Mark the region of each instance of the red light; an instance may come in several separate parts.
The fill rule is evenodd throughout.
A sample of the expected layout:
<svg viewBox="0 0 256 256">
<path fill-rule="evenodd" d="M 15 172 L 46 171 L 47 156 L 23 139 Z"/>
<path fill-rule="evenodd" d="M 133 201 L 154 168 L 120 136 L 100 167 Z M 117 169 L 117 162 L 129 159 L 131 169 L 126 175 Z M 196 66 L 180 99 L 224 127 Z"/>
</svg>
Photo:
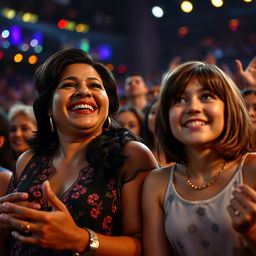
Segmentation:
<svg viewBox="0 0 256 256">
<path fill-rule="evenodd" d="M 0 53 L 0 59 L 3 59 L 4 54 L 1 50 Z"/>
<path fill-rule="evenodd" d="M 125 73 L 127 69 L 125 65 L 121 65 L 119 66 L 117 71 L 119 71 L 117 72 L 122 74 Z"/>
<path fill-rule="evenodd" d="M 65 28 L 67 25 L 67 21 L 68 20 L 63 19 L 59 20 L 59 22 L 57 24 L 57 26 L 61 29 Z"/>
<path fill-rule="evenodd" d="M 229 24 L 229 29 L 232 31 L 237 31 L 238 27 L 240 24 L 239 20 L 235 19 L 232 19 Z"/>
</svg>

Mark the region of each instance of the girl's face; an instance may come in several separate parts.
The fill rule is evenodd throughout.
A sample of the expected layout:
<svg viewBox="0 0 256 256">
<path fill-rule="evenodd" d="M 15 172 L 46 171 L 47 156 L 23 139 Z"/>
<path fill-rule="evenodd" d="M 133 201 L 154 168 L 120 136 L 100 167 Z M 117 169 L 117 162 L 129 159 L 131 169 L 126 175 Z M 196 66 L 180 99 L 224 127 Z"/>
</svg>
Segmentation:
<svg viewBox="0 0 256 256">
<path fill-rule="evenodd" d="M 35 124 L 30 118 L 23 114 L 19 114 L 13 118 L 11 122 L 10 139 L 10 143 L 12 148 L 18 156 L 24 152 L 30 149 L 30 148 L 26 141 L 29 139 L 33 136 L 33 131 L 37 131 L 35 130 L 37 129 Z"/>
<path fill-rule="evenodd" d="M 108 111 L 109 101 L 108 96 L 103 85 L 103 81 L 97 71 L 90 65 L 82 63 L 75 63 L 67 66 L 62 72 L 59 83 L 53 96 L 53 101 L 51 113 L 55 122 L 58 133 L 65 136 L 74 135 L 75 137 L 87 134 L 98 136 L 97 135 L 101 134 L 103 128 L 103 124 L 108 115 Z"/>
<path fill-rule="evenodd" d="M 186 146 L 193 147 L 203 147 L 207 143 L 211 142 L 219 137 L 224 128 L 224 102 L 218 98 L 218 96 L 211 92 L 209 89 L 203 88 L 201 84 L 196 80 L 192 80 L 186 87 L 184 91 L 174 101 L 169 110 L 169 119 L 172 132 L 175 137 Z"/>
<path fill-rule="evenodd" d="M 158 102 L 155 102 L 152 106 L 150 112 L 148 116 L 148 128 L 151 133 L 155 134 L 155 122 L 157 109 L 158 105 Z"/>
<path fill-rule="evenodd" d="M 255 127 L 256 127 L 256 95 L 254 94 L 250 94 L 244 97 L 244 98 L 248 112 L 249 112 L 250 116 Z"/>
<path fill-rule="evenodd" d="M 118 114 L 118 119 L 120 123 L 121 126 L 126 128 L 130 130 L 135 134 L 139 136 L 141 136 L 141 130 L 140 123 L 136 115 L 131 111 L 125 111 Z"/>
</svg>

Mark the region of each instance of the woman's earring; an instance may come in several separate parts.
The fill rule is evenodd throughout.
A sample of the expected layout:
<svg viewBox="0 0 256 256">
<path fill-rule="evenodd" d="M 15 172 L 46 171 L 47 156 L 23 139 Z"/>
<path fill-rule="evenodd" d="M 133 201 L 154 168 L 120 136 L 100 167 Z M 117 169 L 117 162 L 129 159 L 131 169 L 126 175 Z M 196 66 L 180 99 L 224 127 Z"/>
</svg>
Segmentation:
<svg viewBox="0 0 256 256">
<path fill-rule="evenodd" d="M 50 125 L 51 127 L 51 131 L 54 132 L 54 127 L 53 120 L 51 116 L 49 116 Z"/>
<path fill-rule="evenodd" d="M 105 128 L 104 127 L 105 131 L 109 131 L 111 126 L 111 119 L 108 115 L 107 120 L 107 124 Z"/>
</svg>

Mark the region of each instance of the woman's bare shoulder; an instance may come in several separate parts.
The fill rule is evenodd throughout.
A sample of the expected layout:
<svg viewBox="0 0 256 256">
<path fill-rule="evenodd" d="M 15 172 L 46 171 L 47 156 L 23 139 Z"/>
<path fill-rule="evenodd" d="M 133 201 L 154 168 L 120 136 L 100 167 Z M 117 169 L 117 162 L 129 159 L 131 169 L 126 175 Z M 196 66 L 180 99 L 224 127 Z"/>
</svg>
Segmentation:
<svg viewBox="0 0 256 256">
<path fill-rule="evenodd" d="M 16 170 L 15 175 L 16 173 L 16 178 L 17 182 L 19 180 L 22 173 L 24 169 L 28 163 L 34 155 L 34 153 L 30 150 L 25 152 L 18 158 L 16 165 Z"/>
</svg>

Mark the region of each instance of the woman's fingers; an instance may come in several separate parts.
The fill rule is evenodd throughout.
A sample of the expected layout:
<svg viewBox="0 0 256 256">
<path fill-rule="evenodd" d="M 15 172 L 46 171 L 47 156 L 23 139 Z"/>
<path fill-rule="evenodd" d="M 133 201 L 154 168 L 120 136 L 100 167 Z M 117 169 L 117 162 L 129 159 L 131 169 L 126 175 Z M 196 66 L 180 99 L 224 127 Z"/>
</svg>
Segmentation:
<svg viewBox="0 0 256 256">
<path fill-rule="evenodd" d="M 66 207 L 59 199 L 56 195 L 51 189 L 49 182 L 50 181 L 45 181 L 43 184 L 43 191 L 45 199 L 53 206 L 54 210 L 57 210 L 66 212 L 68 211 Z"/>
</svg>

